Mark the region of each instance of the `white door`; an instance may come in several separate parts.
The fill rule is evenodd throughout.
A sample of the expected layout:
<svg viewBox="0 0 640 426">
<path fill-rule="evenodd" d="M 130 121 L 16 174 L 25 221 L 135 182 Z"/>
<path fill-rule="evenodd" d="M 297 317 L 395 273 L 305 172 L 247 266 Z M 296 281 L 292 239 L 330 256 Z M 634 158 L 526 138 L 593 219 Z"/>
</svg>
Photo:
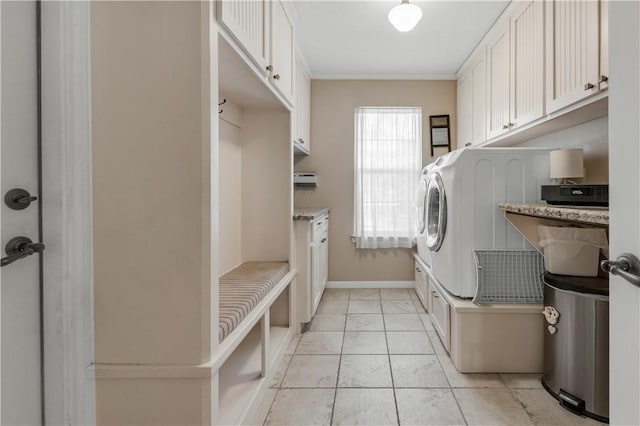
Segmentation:
<svg viewBox="0 0 640 426">
<path fill-rule="evenodd" d="M 0 287 L 1 309 L 1 384 L 1 424 L 26 424 L 33 425 L 41 423 L 41 384 L 40 305 L 39 254 L 28 256 L 9 264 L 5 264 L 7 255 L 5 248 L 9 241 L 16 237 L 26 237 L 35 242 L 39 242 L 39 200 L 26 206 L 26 195 L 14 192 L 12 199 L 18 198 L 17 205 L 25 208 L 18 210 L 8 207 L 5 197 L 10 190 L 17 188 L 26 190 L 33 196 L 39 196 L 38 179 L 38 113 L 36 25 L 36 3 L 31 1 L 9 2 L 2 1 L 0 5 L 1 23 L 1 143 L 1 247 L 3 262 Z M 27 253 L 30 247 L 23 245 L 18 248 Z"/>
<path fill-rule="evenodd" d="M 640 2 L 609 2 L 610 71 L 609 90 L 610 198 L 610 257 L 614 259 L 624 252 L 640 256 L 640 55 Z M 640 332 L 640 288 L 616 276 L 610 275 L 610 424 L 640 425 Z"/>
</svg>

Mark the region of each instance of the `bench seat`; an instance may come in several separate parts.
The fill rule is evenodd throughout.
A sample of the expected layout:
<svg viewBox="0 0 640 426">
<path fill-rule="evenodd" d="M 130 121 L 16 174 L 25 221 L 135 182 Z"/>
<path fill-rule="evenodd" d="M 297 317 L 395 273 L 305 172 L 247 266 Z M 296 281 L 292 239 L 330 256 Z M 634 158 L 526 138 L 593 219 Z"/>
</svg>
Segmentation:
<svg viewBox="0 0 640 426">
<path fill-rule="evenodd" d="M 219 342 L 223 341 L 259 303 L 278 282 L 283 279 L 290 269 L 288 262 L 246 262 L 219 278 Z"/>
</svg>

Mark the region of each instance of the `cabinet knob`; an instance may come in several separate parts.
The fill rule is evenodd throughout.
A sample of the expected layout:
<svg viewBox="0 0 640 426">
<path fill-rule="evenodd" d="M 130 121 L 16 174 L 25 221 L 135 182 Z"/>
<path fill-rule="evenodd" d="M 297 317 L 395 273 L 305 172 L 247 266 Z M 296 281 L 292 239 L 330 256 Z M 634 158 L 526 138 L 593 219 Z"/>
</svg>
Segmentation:
<svg viewBox="0 0 640 426">
<path fill-rule="evenodd" d="M 417 272 L 422 272 L 422 270 L 418 267 L 415 268 Z"/>
<path fill-rule="evenodd" d="M 324 237 L 321 241 L 321 243 L 323 243 L 327 241 L 326 237 L 325 239 Z"/>
<path fill-rule="evenodd" d="M 504 130 L 505 130 L 509 129 L 509 125 L 508 124 L 504 124 L 502 128 Z"/>
<path fill-rule="evenodd" d="M 469 143 L 466 143 L 465 146 L 466 147 L 472 146 L 471 145 L 470 141 Z"/>
<path fill-rule="evenodd" d="M 515 126 L 515 124 L 510 122 L 509 124 L 508 122 L 508 127 L 511 128 L 514 126 Z"/>
<path fill-rule="evenodd" d="M 268 65 L 266 68 L 267 71 L 273 71 L 273 67 L 272 65 Z"/>
<path fill-rule="evenodd" d="M 274 74 L 273 77 L 273 79 L 278 80 L 280 79 L 280 75 L 278 74 Z"/>
<path fill-rule="evenodd" d="M 598 83 L 603 83 L 608 81 L 608 77 L 605 75 L 601 75 L 598 81 Z"/>
<path fill-rule="evenodd" d="M 299 142 L 303 144 L 304 144 L 304 140 L 301 138 L 299 138 L 298 141 Z"/>
<path fill-rule="evenodd" d="M 590 90 L 594 88 L 594 85 L 591 83 L 587 83 L 584 85 L 584 89 L 585 91 Z"/>
<path fill-rule="evenodd" d="M 431 293 L 433 298 L 438 298 L 440 297 L 438 293 L 436 291 L 432 291 Z"/>
</svg>

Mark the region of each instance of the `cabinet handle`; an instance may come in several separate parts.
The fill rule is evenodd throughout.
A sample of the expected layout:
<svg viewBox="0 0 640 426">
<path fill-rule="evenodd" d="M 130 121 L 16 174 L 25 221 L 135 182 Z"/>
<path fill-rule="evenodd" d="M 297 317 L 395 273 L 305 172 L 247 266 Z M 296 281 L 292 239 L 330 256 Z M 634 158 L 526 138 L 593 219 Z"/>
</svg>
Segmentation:
<svg viewBox="0 0 640 426">
<path fill-rule="evenodd" d="M 440 297 L 438 293 L 436 291 L 432 291 L 431 293 L 434 298 L 438 298 Z"/>
<path fill-rule="evenodd" d="M 324 237 L 321 241 L 321 243 L 323 243 L 327 241 L 326 237 L 325 239 Z"/>
<path fill-rule="evenodd" d="M 584 89 L 585 91 L 590 90 L 594 88 L 594 85 L 591 83 L 587 83 L 584 85 Z"/>
<path fill-rule="evenodd" d="M 608 77 L 605 75 L 601 75 L 598 81 L 598 83 L 603 83 L 608 81 Z"/>
<path fill-rule="evenodd" d="M 273 71 L 273 67 L 272 65 L 268 65 L 266 68 L 267 71 Z"/>
<path fill-rule="evenodd" d="M 417 272 L 422 272 L 422 270 L 418 267 L 415 268 Z"/>
<path fill-rule="evenodd" d="M 280 75 L 278 74 L 274 74 L 273 77 L 273 79 L 278 80 L 280 79 Z"/>
</svg>

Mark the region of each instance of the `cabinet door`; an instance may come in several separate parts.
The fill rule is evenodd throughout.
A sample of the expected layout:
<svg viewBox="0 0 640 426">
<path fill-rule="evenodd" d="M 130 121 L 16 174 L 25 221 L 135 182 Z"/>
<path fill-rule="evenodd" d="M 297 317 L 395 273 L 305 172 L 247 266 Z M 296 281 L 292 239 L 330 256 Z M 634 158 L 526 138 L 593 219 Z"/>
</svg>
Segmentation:
<svg viewBox="0 0 640 426">
<path fill-rule="evenodd" d="M 222 0 L 217 3 L 217 8 L 218 20 L 221 24 L 240 45 L 262 71 L 266 74 L 269 57 L 269 36 L 268 19 L 269 15 L 268 10 L 269 2 L 262 0 L 251 1 L 235 0 Z"/>
<path fill-rule="evenodd" d="M 487 90 L 487 94 L 488 98 L 487 103 L 487 136 L 489 139 L 505 133 L 509 130 L 509 97 L 509 66 L 510 62 L 509 35 L 509 27 L 505 26 L 502 30 L 487 47 L 487 58 L 489 78 L 487 80 L 488 85 Z"/>
<path fill-rule="evenodd" d="M 432 285 L 430 294 L 431 302 L 431 317 L 434 328 L 439 335 L 446 350 L 450 352 L 450 307 L 448 303 L 444 298 L 438 288 Z"/>
<path fill-rule="evenodd" d="M 321 254 L 321 261 L 320 265 L 321 269 L 321 282 L 320 297 L 325 289 L 328 278 L 328 237 L 326 234 L 321 241 L 321 245 L 322 249 Z"/>
<path fill-rule="evenodd" d="M 599 83 L 599 87 L 600 91 L 608 89 L 609 61 L 609 51 L 608 47 L 609 43 L 608 15 L 609 4 L 608 0 L 602 0 L 600 3 L 600 60 Z"/>
<path fill-rule="evenodd" d="M 320 241 L 311 244 L 311 296 L 310 300 L 312 304 L 311 309 L 312 314 L 314 316 L 322 295 L 321 286 L 322 273 L 321 270 L 321 253 L 322 249 Z"/>
<path fill-rule="evenodd" d="M 599 2 L 591 0 L 550 0 L 546 4 L 546 112 L 550 113 L 581 100 L 593 94 L 598 92 L 599 44 Z"/>
<path fill-rule="evenodd" d="M 301 123 L 302 127 L 300 134 L 301 135 L 302 143 L 310 153 L 310 95 L 311 83 L 303 64 L 301 71 L 301 78 L 300 85 L 302 105 L 301 111 L 302 117 Z"/>
<path fill-rule="evenodd" d="M 486 63 L 485 54 L 483 51 L 479 60 L 472 68 L 472 96 L 471 142 L 473 145 L 483 143 L 486 139 L 486 125 L 487 121 L 486 112 L 486 90 L 487 86 L 486 77 Z"/>
<path fill-rule="evenodd" d="M 458 128 L 457 132 L 458 142 L 457 146 L 460 147 L 466 146 L 472 142 L 472 71 L 469 71 L 460 78 L 457 83 L 457 112 Z"/>
<path fill-rule="evenodd" d="M 510 123 L 515 127 L 524 125 L 543 116 L 544 108 L 544 20 L 543 1 L 530 1 L 521 4 L 521 6 L 511 18 L 510 39 L 511 55 L 510 79 L 511 83 L 510 98 Z"/>
<path fill-rule="evenodd" d="M 278 0 L 271 3 L 272 18 L 271 19 L 271 80 L 274 85 L 289 101 L 293 101 L 294 83 L 293 75 L 294 63 L 294 51 L 293 24 L 282 2 Z"/>
<path fill-rule="evenodd" d="M 420 265 L 416 261 L 415 266 L 415 290 L 423 305 L 426 309 L 428 306 L 428 299 L 429 295 L 428 286 L 428 282 L 426 274 L 422 269 Z"/>
<path fill-rule="evenodd" d="M 297 57 L 296 60 L 296 103 L 295 107 L 296 113 L 296 132 L 294 136 L 295 142 L 304 147 L 308 153 L 310 151 L 310 141 L 309 136 L 310 132 L 309 128 L 310 122 L 310 81 L 305 69 L 304 64 L 301 59 Z"/>
</svg>

